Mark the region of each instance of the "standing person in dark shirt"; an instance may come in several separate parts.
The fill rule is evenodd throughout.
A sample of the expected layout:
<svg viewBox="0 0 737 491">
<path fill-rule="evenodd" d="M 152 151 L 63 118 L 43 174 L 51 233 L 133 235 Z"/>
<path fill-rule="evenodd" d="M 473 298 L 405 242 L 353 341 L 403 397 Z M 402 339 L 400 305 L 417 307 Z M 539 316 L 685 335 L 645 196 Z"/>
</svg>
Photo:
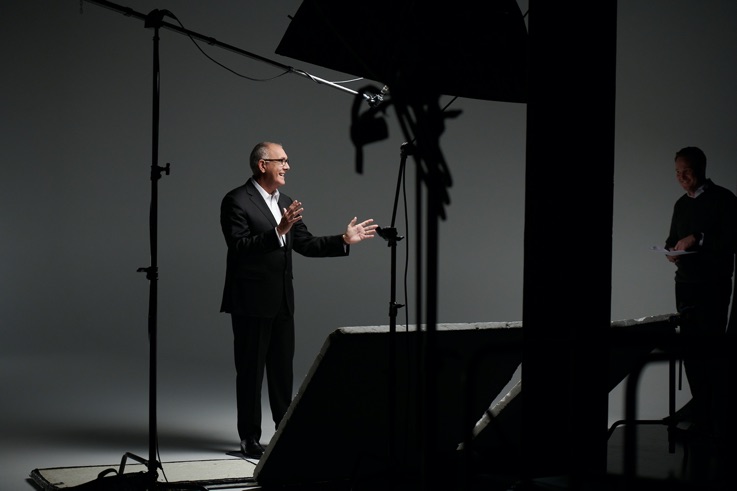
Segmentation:
<svg viewBox="0 0 737 491">
<path fill-rule="evenodd" d="M 676 177 L 685 192 L 675 203 L 669 233 L 665 245 L 667 250 L 689 252 L 689 254 L 667 255 L 667 259 L 676 265 L 675 282 L 676 307 L 681 319 L 680 327 L 684 344 L 684 365 L 692 396 L 691 404 L 692 422 L 700 435 L 723 435 L 726 428 L 729 397 L 727 374 L 728 362 L 725 347 L 737 241 L 737 198 L 734 193 L 706 178 L 706 155 L 698 147 L 685 147 L 675 154 Z"/>
</svg>

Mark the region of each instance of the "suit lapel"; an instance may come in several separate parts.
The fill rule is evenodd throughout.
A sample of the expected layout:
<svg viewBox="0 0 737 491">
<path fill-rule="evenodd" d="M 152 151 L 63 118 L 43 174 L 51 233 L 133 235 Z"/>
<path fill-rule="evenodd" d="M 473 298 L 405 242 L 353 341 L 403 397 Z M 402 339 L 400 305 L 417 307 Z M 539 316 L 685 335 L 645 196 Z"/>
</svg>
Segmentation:
<svg viewBox="0 0 737 491">
<path fill-rule="evenodd" d="M 252 202 L 256 207 L 265 217 L 273 227 L 278 226 L 271 211 L 267 205 L 265 201 L 250 179 L 248 182 L 247 188 L 250 198 Z"/>
</svg>

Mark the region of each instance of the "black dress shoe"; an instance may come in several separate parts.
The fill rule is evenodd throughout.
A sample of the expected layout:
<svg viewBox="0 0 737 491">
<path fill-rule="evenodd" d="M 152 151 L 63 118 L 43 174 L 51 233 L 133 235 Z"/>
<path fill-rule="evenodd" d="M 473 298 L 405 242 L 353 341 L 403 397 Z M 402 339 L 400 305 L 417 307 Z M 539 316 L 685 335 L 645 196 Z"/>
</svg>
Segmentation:
<svg viewBox="0 0 737 491">
<path fill-rule="evenodd" d="M 256 439 L 248 438 L 241 441 L 240 445 L 242 453 L 246 456 L 250 458 L 260 459 L 262 456 L 265 450 L 263 446 Z"/>
</svg>

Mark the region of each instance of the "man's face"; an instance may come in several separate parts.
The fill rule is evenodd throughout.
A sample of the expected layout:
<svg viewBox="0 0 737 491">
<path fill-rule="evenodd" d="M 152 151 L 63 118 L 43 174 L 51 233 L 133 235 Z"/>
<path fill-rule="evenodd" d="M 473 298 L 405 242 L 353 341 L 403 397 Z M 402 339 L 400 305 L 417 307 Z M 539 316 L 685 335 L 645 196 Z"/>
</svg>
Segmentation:
<svg viewBox="0 0 737 491">
<path fill-rule="evenodd" d="M 267 192 L 272 193 L 277 189 L 285 184 L 285 173 L 290 169 L 287 155 L 281 146 L 273 145 L 269 147 L 268 156 L 260 161 L 259 165 L 263 172 L 260 183 Z"/>
<path fill-rule="evenodd" d="M 701 183 L 689 160 L 680 157 L 675 160 L 676 177 L 679 183 L 686 193 L 690 195 L 694 193 Z"/>
</svg>

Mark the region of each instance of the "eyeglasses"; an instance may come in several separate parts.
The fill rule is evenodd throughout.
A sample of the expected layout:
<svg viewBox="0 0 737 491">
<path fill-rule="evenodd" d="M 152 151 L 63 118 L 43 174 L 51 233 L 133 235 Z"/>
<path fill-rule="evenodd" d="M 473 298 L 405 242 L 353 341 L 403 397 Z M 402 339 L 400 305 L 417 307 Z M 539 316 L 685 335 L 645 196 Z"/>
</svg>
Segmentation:
<svg viewBox="0 0 737 491">
<path fill-rule="evenodd" d="M 280 158 L 282 159 L 260 159 L 267 162 L 271 162 L 271 161 L 275 162 L 279 162 L 282 168 L 289 164 L 289 159 L 285 158 Z"/>
</svg>

